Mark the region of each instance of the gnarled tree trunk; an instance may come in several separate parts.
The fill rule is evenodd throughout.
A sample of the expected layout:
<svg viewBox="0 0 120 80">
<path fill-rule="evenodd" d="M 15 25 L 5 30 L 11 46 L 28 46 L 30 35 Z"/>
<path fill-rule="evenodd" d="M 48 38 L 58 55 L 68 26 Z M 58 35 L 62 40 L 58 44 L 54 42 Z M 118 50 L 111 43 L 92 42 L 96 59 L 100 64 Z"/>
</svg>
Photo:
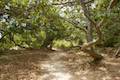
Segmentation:
<svg viewBox="0 0 120 80">
<path fill-rule="evenodd" d="M 91 14 L 89 10 L 89 8 L 86 3 L 85 0 L 80 0 L 80 3 L 82 8 L 84 12 L 85 17 L 87 18 L 89 23 L 90 23 L 87 28 L 87 35 L 86 33 L 87 37 L 87 43 L 81 47 L 81 50 L 89 54 L 90 56 L 94 58 L 94 60 L 101 60 L 103 57 L 101 55 L 97 54 L 93 48 L 93 46 L 101 42 L 102 37 L 101 30 L 100 30 L 103 23 L 105 19 L 104 17 L 99 23 L 97 23 L 91 18 Z M 111 0 L 108 7 L 107 8 L 108 11 L 110 11 L 110 9 L 114 7 L 115 4 L 116 6 L 117 2 L 116 4 L 117 0 Z M 94 27 L 97 34 L 98 39 L 97 37 L 97 39 L 93 40 L 92 32 L 94 32 L 92 30 Z"/>
</svg>

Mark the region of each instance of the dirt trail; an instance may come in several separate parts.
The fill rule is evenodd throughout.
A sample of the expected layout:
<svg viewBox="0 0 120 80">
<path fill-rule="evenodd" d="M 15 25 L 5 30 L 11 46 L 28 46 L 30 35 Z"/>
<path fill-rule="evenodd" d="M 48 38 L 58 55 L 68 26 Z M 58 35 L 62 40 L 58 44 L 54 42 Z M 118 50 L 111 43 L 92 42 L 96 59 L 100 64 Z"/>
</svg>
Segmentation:
<svg viewBox="0 0 120 80">
<path fill-rule="evenodd" d="M 11 55 L 5 55 L 0 57 L 0 80 L 120 80 L 120 61 L 119 57 L 118 59 L 108 57 L 103 60 L 99 65 L 90 65 L 90 63 L 88 62 L 91 58 L 82 54 L 82 52 L 80 53 L 74 53 L 62 51 L 55 51 L 37 50 L 24 50 L 26 51 L 21 51 L 21 54 Z"/>
</svg>

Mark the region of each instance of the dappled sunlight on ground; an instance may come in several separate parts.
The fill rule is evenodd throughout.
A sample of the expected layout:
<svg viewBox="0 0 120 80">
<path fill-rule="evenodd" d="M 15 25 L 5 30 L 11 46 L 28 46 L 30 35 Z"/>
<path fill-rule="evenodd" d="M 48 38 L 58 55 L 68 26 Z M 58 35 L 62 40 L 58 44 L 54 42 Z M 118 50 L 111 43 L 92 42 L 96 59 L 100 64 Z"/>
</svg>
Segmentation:
<svg viewBox="0 0 120 80">
<path fill-rule="evenodd" d="M 66 71 L 67 70 L 63 68 L 62 65 L 63 64 L 57 63 L 49 64 L 51 63 L 44 64 L 44 62 L 41 66 L 41 68 L 46 70 L 50 73 L 47 75 L 49 79 L 52 75 L 53 77 L 53 79 L 51 80 L 70 80 L 71 76 L 71 74 Z"/>
<path fill-rule="evenodd" d="M 22 51 L 21 54 L 19 54 L 13 55 L 15 54 L 9 55 L 5 55 L 0 57 L 0 80 L 120 80 L 120 61 L 119 57 L 118 59 L 106 57 L 105 58 L 100 64 L 96 65 L 90 63 L 90 62 L 92 59 L 87 55 L 81 52 L 77 53 L 77 52 L 61 51 L 53 51 L 35 50 L 24 50 L 26 51 Z"/>
</svg>

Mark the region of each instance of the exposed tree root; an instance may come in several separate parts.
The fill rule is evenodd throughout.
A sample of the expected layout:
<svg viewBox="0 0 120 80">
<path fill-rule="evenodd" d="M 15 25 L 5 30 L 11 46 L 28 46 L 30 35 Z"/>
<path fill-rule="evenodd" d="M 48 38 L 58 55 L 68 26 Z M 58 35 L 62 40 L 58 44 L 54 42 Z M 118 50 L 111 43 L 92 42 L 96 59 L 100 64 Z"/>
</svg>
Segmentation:
<svg viewBox="0 0 120 80">
<path fill-rule="evenodd" d="M 120 57 L 119 55 L 120 53 L 120 46 L 115 52 L 115 56 L 116 58 Z"/>
<path fill-rule="evenodd" d="M 81 50 L 86 53 L 88 53 L 93 59 L 94 64 L 95 63 L 99 63 L 103 58 L 103 56 L 99 54 L 98 54 L 93 50 L 83 49 L 85 50 Z"/>
</svg>

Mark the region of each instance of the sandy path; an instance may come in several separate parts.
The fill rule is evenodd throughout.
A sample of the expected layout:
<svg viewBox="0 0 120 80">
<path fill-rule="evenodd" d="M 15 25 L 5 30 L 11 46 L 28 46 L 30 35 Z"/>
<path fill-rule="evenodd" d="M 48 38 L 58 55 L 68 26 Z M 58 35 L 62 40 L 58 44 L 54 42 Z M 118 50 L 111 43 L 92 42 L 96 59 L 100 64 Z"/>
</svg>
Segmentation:
<svg viewBox="0 0 120 80">
<path fill-rule="evenodd" d="M 116 59 L 110 58 L 105 59 L 101 64 L 90 67 L 88 63 L 84 64 L 89 58 L 86 57 L 82 55 L 76 55 L 72 53 L 69 53 L 61 51 L 52 51 L 34 50 L 30 50 L 28 51 L 22 51 L 22 53 L 21 54 L 2 56 L 0 58 L 0 80 L 120 80 L 120 59 Z"/>
</svg>

